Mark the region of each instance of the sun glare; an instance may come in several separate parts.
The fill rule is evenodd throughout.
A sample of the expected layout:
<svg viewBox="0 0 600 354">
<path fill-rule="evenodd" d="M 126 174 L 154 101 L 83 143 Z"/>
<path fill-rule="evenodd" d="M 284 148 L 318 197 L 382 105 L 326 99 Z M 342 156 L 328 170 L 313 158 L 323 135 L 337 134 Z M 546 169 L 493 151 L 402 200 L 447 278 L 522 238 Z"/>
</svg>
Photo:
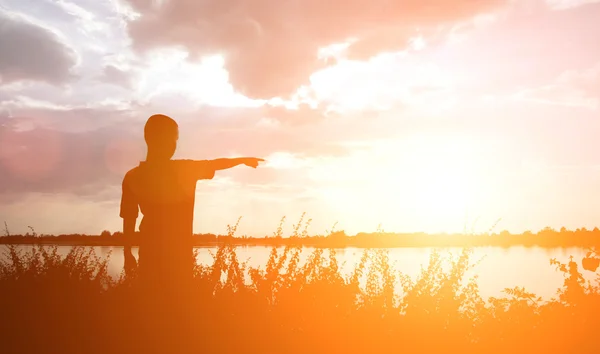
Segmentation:
<svg viewBox="0 0 600 354">
<path fill-rule="evenodd" d="M 428 215 L 437 219 L 443 219 L 443 223 L 450 222 L 457 218 L 462 219 L 467 209 L 470 196 L 470 185 L 469 180 L 471 176 L 466 171 L 462 171 L 453 166 L 432 166 L 432 168 L 419 171 L 420 178 L 420 182 L 417 189 L 421 192 L 419 197 L 415 198 L 415 207 L 422 212 L 424 217 Z"/>
<path fill-rule="evenodd" d="M 469 140 L 461 137 L 432 136 L 416 136 L 400 142 L 398 148 L 390 151 L 386 159 L 382 159 L 381 163 L 390 166 L 398 166 L 378 185 L 379 193 L 385 200 L 384 204 L 391 210 L 402 199 L 409 199 L 408 205 L 412 206 L 412 213 L 417 219 L 428 220 L 429 230 L 421 230 L 431 232 L 455 232 L 463 224 L 465 215 L 478 182 L 477 174 L 474 168 L 476 149 Z"/>
<path fill-rule="evenodd" d="M 423 135 L 415 135 L 394 140 L 373 142 L 369 147 L 361 146 L 353 157 L 333 166 L 331 162 L 326 162 L 330 169 L 322 167 L 322 171 L 313 173 L 313 177 L 318 178 L 321 183 L 329 182 L 332 186 L 323 191 L 322 196 L 339 214 L 355 215 L 356 219 L 364 220 L 366 212 L 372 213 L 378 220 L 372 222 L 381 223 L 390 229 L 431 232 L 446 232 L 450 233 L 463 231 L 466 213 L 476 212 L 473 208 L 476 194 L 480 186 L 481 176 L 476 167 L 478 162 L 477 147 L 473 141 L 465 137 L 441 135 L 437 136 Z M 332 181 L 332 170 L 338 171 L 335 175 L 336 183 Z M 423 225 L 427 225 L 427 229 L 423 229 Z"/>
<path fill-rule="evenodd" d="M 260 106 L 262 102 L 250 99 L 236 92 L 229 81 L 229 74 L 225 67 L 225 58 L 221 55 L 207 56 L 197 61 L 189 61 L 189 52 L 179 49 L 154 50 L 152 58 L 148 63 L 147 68 L 143 71 L 137 87 L 138 95 L 148 100 L 157 100 L 162 95 L 184 96 L 197 105 L 205 104 L 221 106 Z"/>
<path fill-rule="evenodd" d="M 383 53 L 371 58 L 367 61 L 359 61 L 342 58 L 334 65 L 314 73 L 310 79 L 312 89 L 319 100 L 330 103 L 334 109 L 340 112 L 356 111 L 367 109 L 382 111 L 388 110 L 402 102 L 406 106 L 417 107 L 429 113 L 435 112 L 446 109 L 452 102 L 453 97 L 449 94 L 456 80 L 451 73 L 445 72 L 433 63 L 426 63 L 415 64 L 402 60 L 407 56 L 403 51 L 392 53 Z M 412 45 L 416 48 L 422 48 L 426 45 L 422 39 L 415 38 Z M 432 95 L 437 95 L 435 104 L 431 104 Z"/>
</svg>

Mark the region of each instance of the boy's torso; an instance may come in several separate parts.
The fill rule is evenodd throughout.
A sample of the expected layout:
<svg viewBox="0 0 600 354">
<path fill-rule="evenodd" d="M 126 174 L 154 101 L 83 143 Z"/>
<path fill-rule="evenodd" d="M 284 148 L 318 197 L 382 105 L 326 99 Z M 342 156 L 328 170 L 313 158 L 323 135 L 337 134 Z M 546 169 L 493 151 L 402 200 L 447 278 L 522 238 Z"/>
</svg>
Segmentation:
<svg viewBox="0 0 600 354">
<path fill-rule="evenodd" d="M 196 180 L 186 169 L 179 159 L 152 164 L 143 162 L 133 170 L 131 187 L 138 201 L 143 217 L 140 227 L 140 231 L 145 234 L 169 234 L 181 236 L 192 233 L 193 215 L 195 200 Z"/>
<path fill-rule="evenodd" d="M 172 258 L 186 255 L 192 250 L 193 218 L 196 186 L 198 179 L 211 179 L 215 171 L 204 171 L 202 165 L 203 161 L 183 160 L 169 160 L 157 163 L 142 162 L 136 167 L 128 172 L 124 181 L 124 186 L 130 190 L 143 215 L 140 225 L 140 251 L 146 257 Z"/>
</svg>

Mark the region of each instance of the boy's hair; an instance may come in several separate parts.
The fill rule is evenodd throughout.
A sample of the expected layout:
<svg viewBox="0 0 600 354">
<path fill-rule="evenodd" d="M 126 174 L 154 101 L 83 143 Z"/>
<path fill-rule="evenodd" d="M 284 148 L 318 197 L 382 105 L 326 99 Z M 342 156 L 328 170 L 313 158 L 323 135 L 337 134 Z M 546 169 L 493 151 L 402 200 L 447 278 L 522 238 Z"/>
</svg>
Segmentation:
<svg viewBox="0 0 600 354">
<path fill-rule="evenodd" d="M 147 121 L 144 128 L 144 138 L 147 144 L 151 144 L 155 142 L 167 140 L 178 140 L 178 125 L 173 119 L 168 116 L 161 114 L 155 114 L 150 117 Z"/>
</svg>

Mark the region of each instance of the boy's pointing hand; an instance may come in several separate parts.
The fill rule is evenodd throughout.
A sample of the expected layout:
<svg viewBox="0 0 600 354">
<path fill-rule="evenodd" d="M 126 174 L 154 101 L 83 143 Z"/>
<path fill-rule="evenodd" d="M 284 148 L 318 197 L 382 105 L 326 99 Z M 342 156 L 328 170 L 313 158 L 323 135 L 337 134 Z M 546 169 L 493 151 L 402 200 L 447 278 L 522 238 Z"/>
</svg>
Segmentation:
<svg viewBox="0 0 600 354">
<path fill-rule="evenodd" d="M 244 160 L 244 164 L 247 166 L 254 168 L 258 167 L 259 163 L 260 162 L 264 161 L 264 159 L 251 157 L 252 158 L 245 158 Z"/>
</svg>

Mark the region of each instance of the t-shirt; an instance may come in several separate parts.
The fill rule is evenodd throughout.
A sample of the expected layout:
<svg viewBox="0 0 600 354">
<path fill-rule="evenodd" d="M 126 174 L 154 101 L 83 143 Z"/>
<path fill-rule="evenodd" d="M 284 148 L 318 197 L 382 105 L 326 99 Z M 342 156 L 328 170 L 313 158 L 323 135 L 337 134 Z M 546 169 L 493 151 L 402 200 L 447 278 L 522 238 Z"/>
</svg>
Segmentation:
<svg viewBox="0 0 600 354">
<path fill-rule="evenodd" d="M 143 254 L 145 258 L 154 256 L 162 259 L 181 255 L 181 252 L 192 251 L 193 219 L 196 185 L 198 180 L 214 178 L 215 171 L 209 160 L 166 160 L 168 161 L 152 162 L 143 161 L 136 167 L 127 172 L 122 183 L 122 196 L 119 215 L 123 218 L 138 218 L 138 206 L 143 216 L 139 229 L 141 234 L 140 243 L 140 262 Z"/>
</svg>

